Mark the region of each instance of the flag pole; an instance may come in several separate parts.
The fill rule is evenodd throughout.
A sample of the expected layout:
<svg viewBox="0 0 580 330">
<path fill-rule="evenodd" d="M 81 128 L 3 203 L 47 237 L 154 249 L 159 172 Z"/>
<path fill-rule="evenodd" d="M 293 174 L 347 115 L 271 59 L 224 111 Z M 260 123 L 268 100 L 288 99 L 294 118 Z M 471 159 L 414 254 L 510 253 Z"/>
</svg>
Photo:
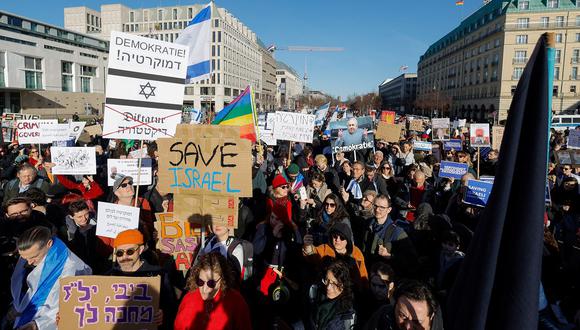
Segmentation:
<svg viewBox="0 0 580 330">
<path fill-rule="evenodd" d="M 253 88 L 250 84 L 251 105 L 252 109 L 252 114 L 253 122 L 256 134 L 256 139 L 259 146 L 260 153 L 263 149 L 260 138 L 260 132 L 259 127 L 257 124 L 257 118 L 255 102 L 255 97 Z"/>
<path fill-rule="evenodd" d="M 477 147 L 477 178 L 479 181 L 480 177 L 480 147 Z"/>
<path fill-rule="evenodd" d="M 554 77 L 555 55 L 555 33 L 546 33 L 545 36 L 547 44 L 547 54 L 546 52 L 548 67 L 548 128 L 547 126 L 548 134 L 548 139 L 547 143 L 548 147 L 547 149 L 546 164 L 546 169 L 548 169 L 549 159 L 549 151 L 550 133 L 552 118 L 552 109 L 553 89 Z"/>
<path fill-rule="evenodd" d="M 135 190 L 135 198 L 134 207 L 137 207 L 140 183 L 141 175 L 141 168 L 142 156 L 143 140 L 140 141 L 139 153 L 138 164 L 138 168 L 137 183 L 136 181 L 137 186 Z"/>
</svg>

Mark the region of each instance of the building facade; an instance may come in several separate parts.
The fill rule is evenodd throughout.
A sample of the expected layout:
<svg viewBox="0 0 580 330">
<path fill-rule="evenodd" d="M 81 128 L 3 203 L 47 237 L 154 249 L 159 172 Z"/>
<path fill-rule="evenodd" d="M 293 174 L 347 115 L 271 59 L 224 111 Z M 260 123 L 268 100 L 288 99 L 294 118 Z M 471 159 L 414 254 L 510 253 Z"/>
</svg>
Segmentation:
<svg viewBox="0 0 580 330">
<path fill-rule="evenodd" d="M 397 111 L 400 113 L 405 113 L 413 108 L 417 92 L 417 74 L 413 73 L 405 73 L 391 80 L 385 80 L 379 87 L 379 96 L 381 97 L 382 105 L 382 109 L 392 109 Z"/>
<path fill-rule="evenodd" d="M 552 110 L 555 113 L 573 113 L 578 111 L 580 98 L 577 91 L 580 86 L 578 71 L 580 64 L 580 1 L 568 0 L 491 0 L 472 15 L 462 21 L 459 26 L 431 46 L 420 59 L 418 67 L 417 107 L 419 112 L 426 113 L 434 110 L 445 116 L 467 118 L 478 121 L 493 120 L 497 121 L 506 119 L 514 91 L 538 39 L 545 32 L 554 32 L 556 39 L 556 61 L 554 71 L 554 84 Z"/>
<path fill-rule="evenodd" d="M 43 117 L 69 117 L 76 112 L 80 114 L 98 114 L 102 107 L 104 100 L 108 46 L 106 41 L 23 17 L 5 12 L 0 12 L 0 112 L 19 112 L 39 114 Z"/>
<path fill-rule="evenodd" d="M 283 62 L 277 60 L 276 81 L 277 86 L 276 97 L 277 107 L 281 109 L 297 109 L 298 98 L 303 94 L 304 85 L 302 80 L 295 70 Z"/>
<path fill-rule="evenodd" d="M 258 42 L 261 48 L 262 58 L 262 86 L 261 93 L 256 95 L 257 105 L 257 110 L 269 112 L 276 110 L 276 92 L 277 88 L 276 69 L 276 61 L 272 54 L 262 42 Z"/>
<path fill-rule="evenodd" d="M 263 64 L 272 66 L 271 60 L 263 59 L 263 47 L 259 46 L 256 34 L 224 8 L 217 8 L 212 2 L 212 20 L 211 63 L 213 72 L 211 78 L 197 83 L 187 85 L 185 89 L 184 105 L 199 109 L 219 111 L 238 96 L 249 85 L 253 86 L 261 106 L 265 106 L 268 96 L 273 97 L 271 82 L 265 85 Z M 99 17 L 100 31 L 89 31 L 90 26 L 85 24 L 86 32 L 96 34 L 107 40 L 113 30 L 157 39 L 170 42 L 174 42 L 188 23 L 204 6 L 198 4 L 194 5 L 135 9 L 119 4 L 111 4 L 102 6 L 94 17 Z M 83 6 L 73 8 L 65 8 L 65 28 L 67 23 L 74 24 L 71 28 L 80 26 L 86 18 L 88 10 Z M 266 67 L 267 72 L 272 71 Z"/>
</svg>

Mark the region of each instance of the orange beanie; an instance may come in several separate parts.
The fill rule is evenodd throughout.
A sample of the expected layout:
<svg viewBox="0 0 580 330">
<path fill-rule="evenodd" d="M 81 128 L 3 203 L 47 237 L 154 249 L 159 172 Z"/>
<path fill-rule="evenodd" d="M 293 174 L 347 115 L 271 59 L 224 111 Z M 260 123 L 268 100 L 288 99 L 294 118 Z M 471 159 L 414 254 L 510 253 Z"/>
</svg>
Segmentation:
<svg viewBox="0 0 580 330">
<path fill-rule="evenodd" d="M 114 241 L 114 248 L 116 248 L 122 245 L 131 244 L 141 245 L 144 243 L 144 239 L 142 234 L 139 230 L 135 229 L 129 229 L 131 230 L 126 230 L 118 234 Z"/>
</svg>

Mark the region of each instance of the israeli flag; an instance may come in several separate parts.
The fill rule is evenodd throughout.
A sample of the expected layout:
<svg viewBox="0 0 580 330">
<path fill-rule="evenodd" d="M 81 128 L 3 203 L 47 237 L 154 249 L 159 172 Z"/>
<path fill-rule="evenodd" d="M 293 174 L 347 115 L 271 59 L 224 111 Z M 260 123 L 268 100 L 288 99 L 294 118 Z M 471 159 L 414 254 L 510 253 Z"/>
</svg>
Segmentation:
<svg viewBox="0 0 580 330">
<path fill-rule="evenodd" d="M 190 83 L 209 78 L 211 70 L 210 52 L 211 32 L 211 4 L 200 11 L 189 23 L 176 40 L 175 43 L 187 46 L 190 48 L 189 55 L 186 80 Z"/>
</svg>

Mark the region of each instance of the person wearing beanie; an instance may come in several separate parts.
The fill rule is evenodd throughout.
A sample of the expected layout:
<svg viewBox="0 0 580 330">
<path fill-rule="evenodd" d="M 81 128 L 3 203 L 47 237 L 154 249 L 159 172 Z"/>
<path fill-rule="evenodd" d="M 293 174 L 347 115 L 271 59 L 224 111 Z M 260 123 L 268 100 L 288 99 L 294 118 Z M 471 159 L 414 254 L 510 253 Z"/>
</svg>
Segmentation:
<svg viewBox="0 0 580 330">
<path fill-rule="evenodd" d="M 174 287 L 171 283 L 168 275 L 165 270 L 158 266 L 150 264 L 142 255 L 146 248 L 143 234 L 138 229 L 131 229 L 120 232 L 116 237 L 113 244 L 115 249 L 114 254 L 116 258 L 116 263 L 110 271 L 105 275 L 116 276 L 141 277 L 152 277 L 161 276 L 160 301 L 161 309 L 155 312 L 153 322 L 159 326 L 159 329 L 171 329 L 172 323 L 177 312 L 177 298 Z"/>
<path fill-rule="evenodd" d="M 292 162 L 285 172 L 285 179 L 287 180 L 290 187 L 289 192 L 293 195 L 298 193 L 300 189 L 305 186 L 305 179 L 302 173 L 300 173 L 300 169 L 298 165 Z"/>
<path fill-rule="evenodd" d="M 134 179 L 130 176 L 123 176 L 116 179 L 113 186 L 112 193 L 113 203 L 133 207 L 135 206 L 140 208 L 139 217 L 139 229 L 144 235 L 145 241 L 151 243 L 153 237 L 154 227 L 154 215 L 152 211 L 151 205 L 148 200 L 141 197 L 135 196 Z M 137 204 L 135 204 L 135 198 L 138 198 Z"/>
</svg>

